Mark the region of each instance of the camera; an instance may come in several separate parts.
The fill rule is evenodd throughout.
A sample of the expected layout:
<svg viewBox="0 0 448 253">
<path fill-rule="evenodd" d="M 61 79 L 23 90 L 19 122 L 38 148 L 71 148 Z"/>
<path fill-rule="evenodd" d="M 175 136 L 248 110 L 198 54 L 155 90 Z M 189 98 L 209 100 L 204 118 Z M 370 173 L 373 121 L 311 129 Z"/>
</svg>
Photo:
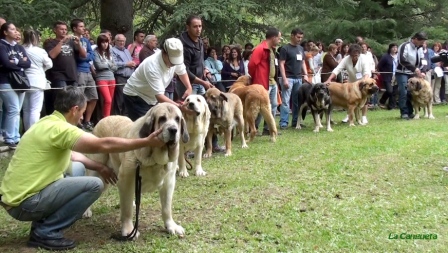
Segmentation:
<svg viewBox="0 0 448 253">
<path fill-rule="evenodd" d="M 448 52 L 442 52 L 437 56 L 435 56 L 431 58 L 431 61 L 432 63 L 443 62 L 443 63 L 444 66 L 448 66 Z"/>
</svg>

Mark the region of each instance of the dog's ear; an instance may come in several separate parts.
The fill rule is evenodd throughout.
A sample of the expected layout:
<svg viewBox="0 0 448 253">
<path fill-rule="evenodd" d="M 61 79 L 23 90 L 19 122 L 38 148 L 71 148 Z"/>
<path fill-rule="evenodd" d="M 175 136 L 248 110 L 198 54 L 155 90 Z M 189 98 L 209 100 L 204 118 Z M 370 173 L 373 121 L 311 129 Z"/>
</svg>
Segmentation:
<svg viewBox="0 0 448 253">
<path fill-rule="evenodd" d="M 186 122 L 183 116 L 181 119 L 181 129 L 182 139 L 183 143 L 187 143 L 190 139 L 190 137 L 188 131 Z"/>
<path fill-rule="evenodd" d="M 220 94 L 220 96 L 224 101 L 228 102 L 228 97 L 227 99 L 226 93 L 225 95 L 222 91 Z"/>
<path fill-rule="evenodd" d="M 422 89 L 422 85 L 420 80 L 419 80 L 417 81 L 416 82 L 416 88 L 415 86 L 416 91 L 420 91 Z"/>
<path fill-rule="evenodd" d="M 155 118 L 153 112 L 152 114 L 152 109 L 151 109 L 145 123 L 144 123 L 140 129 L 139 133 L 139 137 L 141 138 L 145 138 L 155 131 Z"/>
<path fill-rule="evenodd" d="M 359 81 L 359 90 L 362 91 L 367 84 L 366 81 L 362 80 L 363 81 Z"/>
</svg>

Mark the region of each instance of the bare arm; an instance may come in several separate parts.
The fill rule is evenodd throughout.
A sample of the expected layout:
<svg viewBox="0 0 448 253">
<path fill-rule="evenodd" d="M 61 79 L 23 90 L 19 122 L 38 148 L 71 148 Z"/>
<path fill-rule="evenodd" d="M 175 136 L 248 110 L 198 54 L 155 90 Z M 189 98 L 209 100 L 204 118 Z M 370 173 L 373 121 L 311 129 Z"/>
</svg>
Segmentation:
<svg viewBox="0 0 448 253">
<path fill-rule="evenodd" d="M 114 137 L 109 137 L 99 138 L 89 133 L 84 133 L 76 143 L 72 150 L 78 152 L 87 154 L 90 153 L 116 153 L 125 152 L 149 146 L 154 147 L 161 147 L 166 144 L 156 136 L 161 133 L 162 129 L 159 129 L 149 135 L 148 137 L 135 139 L 130 139 Z"/>
<path fill-rule="evenodd" d="M 111 184 L 115 184 L 118 180 L 118 178 L 114 171 L 106 166 L 98 162 L 94 161 L 90 159 L 84 155 L 75 151 L 72 151 L 71 158 L 72 161 L 74 161 L 82 163 L 87 169 L 95 171 L 99 173 L 105 181 L 107 183 Z"/>
<path fill-rule="evenodd" d="M 192 88 L 189 77 L 187 73 L 186 73 L 182 75 L 178 75 L 178 77 L 182 83 L 183 83 L 186 88 L 186 90 L 182 97 L 182 99 L 184 99 L 192 93 Z"/>
<path fill-rule="evenodd" d="M 279 63 L 279 67 L 282 79 L 283 85 L 287 90 L 289 87 L 288 79 L 286 78 L 285 67 L 285 60 L 280 60 Z"/>
</svg>

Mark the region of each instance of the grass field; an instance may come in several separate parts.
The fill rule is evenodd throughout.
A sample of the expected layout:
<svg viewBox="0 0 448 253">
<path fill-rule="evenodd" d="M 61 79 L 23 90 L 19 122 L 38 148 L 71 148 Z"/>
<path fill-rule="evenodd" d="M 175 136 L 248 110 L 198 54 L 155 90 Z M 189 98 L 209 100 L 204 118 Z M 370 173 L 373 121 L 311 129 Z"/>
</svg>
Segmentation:
<svg viewBox="0 0 448 253">
<path fill-rule="evenodd" d="M 417 252 L 446 252 L 448 245 L 448 173 L 440 169 L 448 163 L 447 149 L 448 131 L 448 106 L 437 106 L 435 110 L 435 120 L 424 119 L 407 121 L 398 120 L 399 111 L 369 111 L 369 125 L 349 128 L 346 124 L 337 123 L 332 134 L 324 131 L 317 134 L 312 132 L 313 125 L 310 115 L 305 121 L 307 128 L 301 130 L 291 129 L 283 130 L 276 144 L 270 143 L 268 136 L 257 137 L 253 143 L 249 143 L 249 149 L 240 149 L 238 138 L 234 143 L 233 156 L 227 158 L 218 154 L 202 163 L 208 173 L 206 177 L 178 178 L 174 198 L 174 219 L 186 229 L 187 236 L 182 239 L 167 235 L 163 230 L 158 193 L 146 194 L 142 198 L 140 237 L 136 242 L 121 243 L 109 239 L 110 234 L 120 230 L 117 189 L 109 189 L 94 205 L 92 219 L 82 219 L 65 232 L 66 236 L 77 240 L 79 244 L 74 252 Z M 1 210 L 0 215 L 0 252 L 37 252 L 26 247 L 30 224 L 16 221 Z M 436 234 L 438 239 L 388 239 L 395 236 L 407 237 L 403 234 Z M 3 175 L 8 162 L 5 158 L 1 163 L 0 180 Z M 334 120 L 338 122 L 346 115 L 342 111 L 334 114 Z"/>
</svg>

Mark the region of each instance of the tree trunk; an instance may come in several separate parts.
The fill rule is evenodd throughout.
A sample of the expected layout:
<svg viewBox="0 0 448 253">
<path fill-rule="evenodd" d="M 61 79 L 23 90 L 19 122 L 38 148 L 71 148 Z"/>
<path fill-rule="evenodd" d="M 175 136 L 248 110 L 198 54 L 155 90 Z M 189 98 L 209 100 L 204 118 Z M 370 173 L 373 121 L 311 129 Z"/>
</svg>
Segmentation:
<svg viewBox="0 0 448 253">
<path fill-rule="evenodd" d="M 133 42 L 133 12 L 134 14 L 133 5 L 133 1 L 129 0 L 101 0 L 101 18 L 100 25 L 101 29 L 106 29 L 111 31 L 113 38 L 117 34 L 124 34 L 126 38 L 126 45 L 127 45 Z"/>
</svg>

